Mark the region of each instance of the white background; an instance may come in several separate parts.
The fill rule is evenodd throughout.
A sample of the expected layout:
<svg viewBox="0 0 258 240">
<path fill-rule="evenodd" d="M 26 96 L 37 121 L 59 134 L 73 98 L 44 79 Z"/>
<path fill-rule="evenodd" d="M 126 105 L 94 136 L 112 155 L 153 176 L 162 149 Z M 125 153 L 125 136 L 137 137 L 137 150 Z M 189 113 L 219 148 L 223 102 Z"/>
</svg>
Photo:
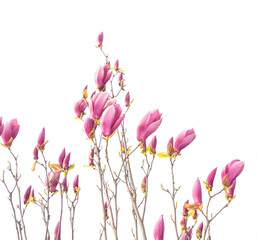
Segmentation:
<svg viewBox="0 0 258 240">
<path fill-rule="evenodd" d="M 125 71 L 126 83 L 134 102 L 126 120 L 131 145 L 136 145 L 136 128 L 139 121 L 146 112 L 158 108 L 163 114 L 163 122 L 156 133 L 158 140 L 157 151 L 165 151 L 167 142 L 171 136 L 175 136 L 184 129 L 193 127 L 197 135 L 196 139 L 188 148 L 184 149 L 176 165 L 176 183 L 183 186 L 178 194 L 179 218 L 183 202 L 188 199 L 192 202 L 191 189 L 197 176 L 204 182 L 208 174 L 213 168 L 218 167 L 218 171 L 215 181 L 215 189 L 221 189 L 220 176 L 221 168 L 233 159 L 245 160 L 245 169 L 238 179 L 235 192 L 236 198 L 229 207 L 215 220 L 211 230 L 213 239 L 247 239 L 256 237 L 257 193 L 257 122 L 257 93 L 258 35 L 257 31 L 258 19 L 258 1 L 205 1 L 0 1 L 0 116 L 4 117 L 4 122 L 16 117 L 20 125 L 20 131 L 13 145 L 13 151 L 19 155 L 22 190 L 22 194 L 28 186 L 32 184 L 37 197 L 42 188 L 38 175 L 43 173 L 38 166 L 35 172 L 30 171 L 33 161 L 32 153 L 42 127 L 46 127 L 46 137 L 49 141 L 45 153 L 50 162 L 56 162 L 63 147 L 71 153 L 71 162 L 76 164 L 69 180 L 71 186 L 75 174 L 80 173 L 81 196 L 76 214 L 76 239 L 97 239 L 100 227 L 101 215 L 99 207 L 98 178 L 95 171 L 81 166 L 87 163 L 90 145 L 82 131 L 82 122 L 74 120 L 73 104 L 81 98 L 82 89 L 88 84 L 90 94 L 94 89 L 94 74 L 99 65 L 105 63 L 101 53 L 95 46 L 96 36 L 104 30 L 104 50 L 109 53 L 111 62 L 119 59 L 121 68 Z M 170 198 L 160 188 L 160 183 L 167 187 L 171 186 L 168 160 L 156 158 L 150 181 L 151 187 L 146 218 L 147 237 L 153 240 L 153 227 L 160 215 L 164 214 L 165 228 L 165 239 L 173 239 L 173 226 L 169 216 L 172 210 Z M 15 230 L 9 204 L 4 186 L 0 184 L 1 239 L 16 239 Z M 119 225 L 120 239 L 132 239 L 130 229 L 133 225 L 130 213 L 125 213 L 131 207 L 124 187 L 121 183 L 119 200 L 121 208 Z M 26 213 L 25 218 L 29 239 L 43 239 L 44 227 L 39 207 L 30 205 Z M 51 206 L 51 219 L 50 230 L 52 235 L 59 216 L 59 195 Z M 135 172 L 135 179 L 139 189 L 143 174 L 139 167 L 143 156 L 137 153 L 132 161 Z M 7 150 L 0 147 L 0 170 L 5 169 L 10 156 Z M 70 239 L 70 229 L 66 210 L 62 227 L 62 239 Z M 221 207 L 225 202 L 223 196 L 212 205 L 215 210 Z M 119 161 L 115 152 L 113 161 Z M 203 191 L 204 205 L 207 193 Z M 110 230 L 110 239 L 114 238 Z M 140 190 L 139 199 L 143 196 Z"/>
</svg>

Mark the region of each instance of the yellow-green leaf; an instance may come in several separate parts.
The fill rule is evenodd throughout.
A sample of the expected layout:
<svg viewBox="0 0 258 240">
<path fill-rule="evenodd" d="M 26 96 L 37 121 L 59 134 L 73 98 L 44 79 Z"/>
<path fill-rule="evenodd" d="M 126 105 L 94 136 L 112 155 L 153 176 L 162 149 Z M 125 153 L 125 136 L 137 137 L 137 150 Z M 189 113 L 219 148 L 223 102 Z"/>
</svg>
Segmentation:
<svg viewBox="0 0 258 240">
<path fill-rule="evenodd" d="M 155 154 L 161 158 L 167 158 L 168 156 L 165 152 L 162 152 Z"/>
</svg>

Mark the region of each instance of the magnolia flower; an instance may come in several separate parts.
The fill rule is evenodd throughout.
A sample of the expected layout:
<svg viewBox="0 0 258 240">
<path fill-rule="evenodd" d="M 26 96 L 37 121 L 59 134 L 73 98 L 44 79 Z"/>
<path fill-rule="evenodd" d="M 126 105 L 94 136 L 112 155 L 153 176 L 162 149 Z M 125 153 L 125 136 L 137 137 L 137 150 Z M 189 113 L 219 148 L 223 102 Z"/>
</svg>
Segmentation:
<svg viewBox="0 0 258 240">
<path fill-rule="evenodd" d="M 183 211 L 182 214 L 185 218 L 186 217 L 188 216 L 188 209 L 186 208 L 186 204 L 189 204 L 189 200 L 188 200 L 184 203 L 183 207 Z"/>
<path fill-rule="evenodd" d="M 77 118 L 81 119 L 85 114 L 85 110 L 88 105 L 88 103 L 83 99 L 79 100 L 76 104 L 75 102 L 74 108 L 74 111 L 77 117 Z"/>
<path fill-rule="evenodd" d="M 34 160 L 38 160 L 38 149 L 36 146 L 33 151 L 33 156 Z"/>
<path fill-rule="evenodd" d="M 114 67 L 115 71 L 119 71 L 119 60 L 116 60 L 114 64 Z"/>
<path fill-rule="evenodd" d="M 235 179 L 232 183 L 231 187 L 225 190 L 225 196 L 228 201 L 230 201 L 234 196 L 234 192 L 236 184 L 236 180 Z"/>
<path fill-rule="evenodd" d="M 107 136 L 111 136 L 113 132 L 117 129 L 123 120 L 125 116 L 126 115 L 121 115 L 122 111 L 122 110 L 119 104 L 116 104 L 109 106 L 104 110 L 101 120 L 101 125 L 102 133 L 105 137 Z"/>
<path fill-rule="evenodd" d="M 182 232 L 186 230 L 186 219 L 184 216 L 180 222 L 181 228 L 181 230 Z"/>
<path fill-rule="evenodd" d="M 79 191 L 79 175 L 77 175 L 74 180 L 73 185 L 73 187 L 74 193 L 78 193 Z"/>
<path fill-rule="evenodd" d="M 91 115 L 93 119 L 100 119 L 101 116 L 104 110 L 104 108 L 109 98 L 109 93 L 105 92 L 99 92 L 94 95 L 89 103 L 89 107 Z"/>
<path fill-rule="evenodd" d="M 69 165 L 71 153 L 68 153 L 65 157 L 63 161 L 63 169 L 69 170 L 67 169 L 69 169 Z"/>
<path fill-rule="evenodd" d="M 6 147 L 10 148 L 13 141 L 16 137 L 19 131 L 20 124 L 19 126 L 17 119 L 13 119 L 6 123 L 2 131 L 2 137 L 3 143 Z"/>
<path fill-rule="evenodd" d="M 202 194 L 201 185 L 198 177 L 194 184 L 192 191 L 193 201 L 194 199 L 194 204 L 195 206 L 199 206 L 202 205 Z"/>
<path fill-rule="evenodd" d="M 45 181 L 46 186 L 50 188 L 50 192 L 55 192 L 56 190 L 56 188 L 58 184 L 61 171 L 61 170 L 57 171 L 51 172 L 53 171 L 48 172 L 48 176 Z"/>
<path fill-rule="evenodd" d="M 67 176 L 64 176 L 62 183 L 62 188 L 63 192 L 67 192 L 68 190 L 67 180 Z"/>
<path fill-rule="evenodd" d="M 141 120 L 137 128 L 137 140 L 142 142 L 144 143 L 148 137 L 150 135 L 157 130 L 157 129 L 160 125 L 162 120 L 161 116 L 163 115 L 161 113 L 160 115 L 158 108 L 157 110 L 151 111 L 146 114 Z"/>
<path fill-rule="evenodd" d="M 179 154 L 183 148 L 185 148 L 187 146 L 195 139 L 196 135 L 194 131 L 194 129 L 188 129 L 190 130 L 185 130 L 180 133 L 175 140 L 175 151 Z"/>
<path fill-rule="evenodd" d="M 164 225 L 163 216 L 162 214 L 159 219 L 156 223 L 154 227 L 154 239 L 157 240 L 163 240 L 164 236 L 164 232 L 165 228 Z"/>
<path fill-rule="evenodd" d="M 84 124 L 84 128 L 85 132 L 89 139 L 92 139 L 94 137 L 95 127 L 95 123 L 93 119 L 91 118 L 86 118 Z"/>
<path fill-rule="evenodd" d="M 172 157 L 173 153 L 174 153 L 173 142 L 173 138 L 172 136 L 168 142 L 167 147 L 167 155 L 171 157 Z"/>
<path fill-rule="evenodd" d="M 59 157 L 58 161 L 60 166 L 61 166 L 62 168 L 63 164 L 65 157 L 66 153 L 65 152 L 65 147 L 60 154 Z"/>
<path fill-rule="evenodd" d="M 107 64 L 104 66 L 100 66 L 96 72 L 95 75 L 95 82 L 97 86 L 97 87 L 99 90 L 103 90 L 104 89 L 106 84 L 109 80 L 111 78 L 112 72 L 113 71 L 109 71 L 109 65 Z"/>
<path fill-rule="evenodd" d="M 156 153 L 156 151 L 157 139 L 155 135 L 150 142 L 149 145 L 149 150 L 151 154 L 155 155 Z"/>
<path fill-rule="evenodd" d="M 0 137 L 2 133 L 4 128 L 4 124 L 2 124 L 2 117 L 0 117 Z"/>
<path fill-rule="evenodd" d="M 88 96 L 88 91 L 87 93 L 88 86 L 87 84 L 83 90 L 83 99 L 86 100 Z"/>
<path fill-rule="evenodd" d="M 97 47 L 102 48 L 103 38 L 103 32 L 102 32 L 98 35 L 97 40 Z"/>
<path fill-rule="evenodd" d="M 226 187 L 230 187 L 235 179 L 239 176 L 242 171 L 244 167 L 244 162 L 236 159 L 227 164 L 223 169 L 221 175 L 222 180 L 222 184 Z"/>
<path fill-rule="evenodd" d="M 217 168 L 216 168 L 212 170 L 208 176 L 206 182 L 206 187 L 207 187 L 209 191 L 211 191 L 213 186 L 213 182 L 216 174 Z"/>
<path fill-rule="evenodd" d="M 144 176 L 144 177 L 141 184 L 141 188 L 143 193 L 146 194 L 146 176 Z"/>
<path fill-rule="evenodd" d="M 122 89 L 123 91 L 124 84 L 123 73 L 121 73 L 123 72 L 119 73 L 118 78 L 118 84 Z"/>
<path fill-rule="evenodd" d="M 95 167 L 94 160 L 94 148 L 92 148 L 89 156 L 89 166 L 93 167 L 94 165 Z"/>
<path fill-rule="evenodd" d="M 127 108 L 130 104 L 130 94 L 128 91 L 125 97 L 125 105 Z"/>
<path fill-rule="evenodd" d="M 61 240 L 61 225 L 60 227 L 60 231 L 59 228 L 59 224 L 61 223 L 58 222 L 55 228 L 54 235 L 54 240 Z M 58 233 L 58 229 L 59 231 L 59 236 Z"/>
<path fill-rule="evenodd" d="M 24 204 L 27 204 L 30 197 L 31 191 L 31 185 L 30 185 L 25 192 L 24 197 L 24 202 L 23 200 Z"/>
<path fill-rule="evenodd" d="M 203 226 L 203 222 L 201 222 L 197 228 L 196 231 L 196 237 L 199 239 L 203 238 L 202 237 Z"/>
</svg>

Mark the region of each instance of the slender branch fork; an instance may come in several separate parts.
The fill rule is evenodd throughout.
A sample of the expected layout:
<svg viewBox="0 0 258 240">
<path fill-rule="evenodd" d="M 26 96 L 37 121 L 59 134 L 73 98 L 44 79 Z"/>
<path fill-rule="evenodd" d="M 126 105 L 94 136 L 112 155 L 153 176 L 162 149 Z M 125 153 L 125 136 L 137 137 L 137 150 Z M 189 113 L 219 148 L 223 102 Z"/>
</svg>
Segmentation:
<svg viewBox="0 0 258 240">
<path fill-rule="evenodd" d="M 10 162 L 8 162 L 9 164 L 7 168 L 7 169 L 10 173 L 15 183 L 11 190 L 10 189 L 7 184 L 4 177 L 5 173 L 3 170 L 3 177 L 1 180 L 3 183 L 9 195 L 9 200 L 12 208 L 14 221 L 15 221 L 15 224 L 17 235 L 18 240 L 23 240 L 23 239 L 27 240 L 26 230 L 25 226 L 24 217 L 26 206 L 22 211 L 21 200 L 21 196 L 19 184 L 19 179 L 20 181 L 21 176 L 18 171 L 18 156 L 15 156 L 10 147 L 8 149 L 13 158 L 15 162 L 15 169 L 13 170 Z M 17 215 L 16 208 L 15 210 L 13 199 L 13 195 L 15 190 L 17 190 L 18 198 L 18 202 L 17 207 L 19 211 L 19 216 L 20 220 L 18 220 Z"/>
</svg>

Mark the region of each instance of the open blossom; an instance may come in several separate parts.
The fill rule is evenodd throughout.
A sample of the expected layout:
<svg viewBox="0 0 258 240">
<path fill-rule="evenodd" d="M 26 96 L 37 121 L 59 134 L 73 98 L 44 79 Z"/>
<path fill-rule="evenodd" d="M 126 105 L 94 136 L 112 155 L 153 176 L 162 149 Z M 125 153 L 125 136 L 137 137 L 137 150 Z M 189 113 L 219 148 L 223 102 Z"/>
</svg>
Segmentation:
<svg viewBox="0 0 258 240">
<path fill-rule="evenodd" d="M 95 123 L 93 119 L 91 118 L 86 118 L 84 124 L 84 128 L 85 132 L 89 139 L 92 139 L 94 137 L 95 127 Z"/>
<path fill-rule="evenodd" d="M 100 119 L 101 116 L 104 110 L 104 108 L 109 98 L 109 93 L 105 92 L 99 92 L 94 95 L 89 103 L 89 107 L 91 115 L 93 119 Z"/>
<path fill-rule="evenodd" d="M 103 32 L 102 32 L 98 35 L 97 40 L 97 47 L 101 48 L 103 43 Z"/>
<path fill-rule="evenodd" d="M 185 130 L 180 133 L 175 140 L 175 144 L 174 148 L 177 153 L 179 154 L 183 148 L 185 148 L 187 146 L 195 139 L 196 135 L 194 131 L 194 129 L 188 129 L 190 130 Z"/>
<path fill-rule="evenodd" d="M 222 183 L 223 185 L 227 187 L 231 186 L 234 180 L 239 176 L 242 171 L 244 167 L 244 162 L 237 159 L 236 159 L 227 164 L 223 169 L 221 173 Z"/>
<path fill-rule="evenodd" d="M 107 82 L 108 82 L 112 75 L 112 71 L 109 71 L 109 65 L 107 64 L 104 66 L 100 66 L 96 72 L 95 75 L 95 82 L 97 86 L 97 87 L 99 90 L 103 90 L 104 89 Z"/>
<path fill-rule="evenodd" d="M 26 204 L 27 204 L 30 197 L 31 191 L 31 185 L 30 185 L 25 192 L 23 200 L 24 199 L 24 201 L 23 201 L 25 205 Z"/>
<path fill-rule="evenodd" d="M 208 176 L 206 182 L 209 192 L 210 191 L 212 190 L 213 186 L 214 179 L 216 174 L 217 168 L 216 168 L 212 170 Z"/>
<path fill-rule="evenodd" d="M 101 120 L 101 125 L 102 133 L 105 137 L 108 136 L 112 135 L 112 134 L 119 126 L 123 120 L 125 116 L 126 115 L 121 115 L 122 111 L 122 110 L 119 104 L 116 104 L 109 106 L 104 110 Z"/>
<path fill-rule="evenodd" d="M 162 120 L 161 116 L 163 115 L 161 113 L 160 115 L 158 108 L 157 110 L 151 111 L 146 114 L 141 120 L 137 128 L 137 140 L 142 142 L 144 143 L 148 137 L 150 135 L 157 130 L 157 129 L 160 125 Z"/>
<path fill-rule="evenodd" d="M 74 107 L 74 111 L 77 117 L 77 118 L 81 119 L 85 114 L 85 110 L 88 105 L 87 101 L 83 100 L 85 99 L 81 99 L 76 103 L 75 103 Z"/>
<path fill-rule="evenodd" d="M 4 128 L 4 124 L 2 124 L 2 117 L 0 117 L 0 137 L 2 133 Z"/>
<path fill-rule="evenodd" d="M 17 119 L 13 119 L 11 120 L 5 124 L 4 128 L 2 132 L 2 138 L 3 142 L 6 147 L 10 147 L 13 141 L 16 137 L 19 131 L 20 124 L 19 126 Z"/>
<path fill-rule="evenodd" d="M 154 239 L 157 240 L 163 240 L 164 236 L 164 232 L 165 228 L 164 225 L 163 216 L 162 214 L 156 223 L 154 227 Z"/>
<path fill-rule="evenodd" d="M 55 228 L 54 235 L 54 240 L 61 240 L 61 228 L 60 226 L 60 231 L 59 228 L 59 224 L 61 223 L 58 222 Z M 59 231 L 59 236 L 58 235 L 58 229 Z"/>
</svg>

